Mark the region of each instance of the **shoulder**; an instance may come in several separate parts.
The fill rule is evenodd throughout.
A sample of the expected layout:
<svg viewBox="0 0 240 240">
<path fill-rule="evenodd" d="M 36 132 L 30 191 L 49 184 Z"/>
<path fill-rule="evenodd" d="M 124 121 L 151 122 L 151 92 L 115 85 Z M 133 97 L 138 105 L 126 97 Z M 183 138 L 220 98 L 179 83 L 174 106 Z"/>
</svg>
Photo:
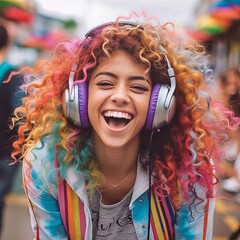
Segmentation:
<svg viewBox="0 0 240 240">
<path fill-rule="evenodd" d="M 9 64 L 9 63 L 5 61 L 1 64 L 0 65 L 0 80 L 2 81 L 6 80 L 12 71 L 16 71 L 17 69 L 17 67 L 12 65 L 13 64 Z"/>
<path fill-rule="evenodd" d="M 24 161 L 23 173 L 25 181 L 25 184 L 29 184 L 29 183 L 33 184 L 37 188 L 48 191 L 51 189 L 55 189 L 56 187 L 56 174 L 54 170 L 55 169 L 54 160 L 54 154 L 49 147 L 49 139 L 47 138 L 42 141 L 37 143 L 34 147 L 29 150 Z"/>
<path fill-rule="evenodd" d="M 51 153 L 50 142 L 50 138 L 48 137 L 38 142 L 35 146 L 30 149 L 29 150 L 26 156 L 26 160 L 30 163 L 33 168 L 37 169 L 41 168 L 45 166 L 45 168 L 52 169 L 54 168 L 54 159 L 51 159 L 54 157 L 54 153 L 52 151 Z"/>
<path fill-rule="evenodd" d="M 5 70 L 5 72 L 10 71 L 16 70 L 17 68 L 17 67 L 5 61 L 0 64 L 1 71 Z"/>
<path fill-rule="evenodd" d="M 17 67 L 10 64 L 6 62 L 3 62 L 0 66 L 0 76 L 1 90 L 1 94 L 5 94 L 9 95 L 9 93 L 14 93 L 18 90 L 20 90 L 20 86 L 23 84 L 24 80 L 24 78 L 22 74 L 17 73 L 18 69 Z M 10 81 L 7 81 L 9 77 L 12 72 L 14 72 L 15 73 L 11 76 Z M 8 82 L 5 82 L 6 81 Z"/>
</svg>

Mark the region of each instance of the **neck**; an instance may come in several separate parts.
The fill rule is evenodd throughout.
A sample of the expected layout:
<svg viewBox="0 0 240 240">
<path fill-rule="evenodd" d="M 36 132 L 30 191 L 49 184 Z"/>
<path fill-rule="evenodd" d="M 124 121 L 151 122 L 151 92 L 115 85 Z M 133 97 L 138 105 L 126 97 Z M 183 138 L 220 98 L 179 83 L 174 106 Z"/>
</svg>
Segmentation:
<svg viewBox="0 0 240 240">
<path fill-rule="evenodd" d="M 140 138 L 138 138 L 131 141 L 125 146 L 118 148 L 113 148 L 106 146 L 103 142 L 99 141 L 99 139 L 94 142 L 94 147 L 96 158 L 99 163 L 100 169 L 103 173 L 105 175 L 110 177 L 112 176 L 121 178 L 131 171 L 132 169 L 136 168 L 138 158 L 140 143 Z"/>
<path fill-rule="evenodd" d="M 140 144 L 140 136 L 137 136 L 125 145 L 121 147 L 117 148 L 113 148 L 105 145 L 98 137 L 99 136 L 94 135 L 94 148 L 96 159 L 99 163 L 99 169 L 103 177 L 100 181 L 99 188 L 102 193 L 102 202 L 106 204 L 113 204 L 119 202 L 130 190 L 134 185 L 137 172 L 137 164 L 139 152 Z"/>
</svg>

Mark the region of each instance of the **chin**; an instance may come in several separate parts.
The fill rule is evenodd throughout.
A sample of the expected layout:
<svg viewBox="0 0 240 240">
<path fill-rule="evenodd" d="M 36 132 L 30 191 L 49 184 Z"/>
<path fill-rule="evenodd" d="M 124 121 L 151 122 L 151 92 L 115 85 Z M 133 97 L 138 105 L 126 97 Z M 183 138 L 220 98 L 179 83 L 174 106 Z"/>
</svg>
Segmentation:
<svg viewBox="0 0 240 240">
<path fill-rule="evenodd" d="M 116 139 L 110 138 L 112 139 L 102 139 L 103 145 L 109 148 L 116 148 L 114 149 L 120 148 L 126 146 L 129 142 L 130 141 L 126 141 L 123 139 Z"/>
</svg>

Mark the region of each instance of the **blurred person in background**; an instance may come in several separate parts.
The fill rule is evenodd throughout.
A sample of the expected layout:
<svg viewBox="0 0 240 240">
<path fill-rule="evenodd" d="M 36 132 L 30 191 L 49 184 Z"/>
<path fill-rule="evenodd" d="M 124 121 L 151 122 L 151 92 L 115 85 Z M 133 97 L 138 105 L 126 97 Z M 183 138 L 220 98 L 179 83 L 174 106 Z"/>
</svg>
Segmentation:
<svg viewBox="0 0 240 240">
<path fill-rule="evenodd" d="M 233 198 L 240 204 L 240 126 L 237 130 L 231 131 L 230 138 L 231 138 L 230 143 L 226 148 L 227 158 L 231 163 L 231 169 L 229 173 L 228 178 L 222 181 L 222 185 L 223 189 L 229 193 L 233 194 Z M 222 86 L 223 92 L 226 96 L 225 97 L 228 105 L 234 112 L 240 118 L 240 65 L 238 68 L 230 69 L 225 73 L 225 77 L 223 83 L 222 81 Z M 228 240 L 235 240 L 239 239 L 240 233 L 240 224 L 239 227 L 235 232 L 233 232 Z"/>
<path fill-rule="evenodd" d="M 7 81 L 11 73 L 17 70 L 16 67 L 7 62 L 7 55 L 10 44 L 10 40 L 8 32 L 5 25 L 0 24 L 0 110 L 0 162 L 0 234 L 1 230 L 3 217 L 4 203 L 4 199 L 11 189 L 17 169 L 18 165 L 17 164 L 11 165 L 12 159 L 11 160 L 12 144 L 13 138 L 17 135 L 16 128 L 13 130 L 10 129 L 11 117 L 13 113 L 15 107 L 20 104 L 21 94 L 19 91 L 19 87 L 22 83 L 22 75 L 14 75 L 11 80 L 12 81 Z"/>
<path fill-rule="evenodd" d="M 229 107 L 238 115 L 240 115 L 239 111 L 240 107 L 239 108 L 240 84 L 240 72 L 239 68 L 233 68 L 229 69 L 225 72 L 219 75 L 219 95 L 221 96 L 223 103 Z"/>
<path fill-rule="evenodd" d="M 225 191 L 229 192 L 234 194 L 234 198 L 240 203 L 240 127 L 239 129 L 230 132 L 230 142 L 225 146 L 226 150 L 226 158 L 225 163 L 227 168 L 226 175 L 227 179 L 222 180 L 222 186 Z M 229 107 L 234 112 L 236 116 L 240 117 L 240 75 L 239 68 L 231 68 L 224 73 L 220 75 L 219 80 L 220 91 L 220 95 L 225 105 Z"/>
<path fill-rule="evenodd" d="M 136 20 L 138 22 L 118 21 L 101 25 L 89 31 L 84 39 L 75 39 L 58 45 L 51 59 L 39 61 L 33 69 L 26 68 L 22 70 L 26 75 L 26 89 L 29 94 L 23 101 L 22 107 L 16 109 L 16 121 L 20 120 L 19 139 L 14 142 L 15 155 L 21 154 L 24 162 L 23 173 L 26 193 L 29 199 L 32 226 L 36 239 L 95 239 L 99 240 L 126 239 L 130 240 L 143 239 L 212 239 L 212 235 L 215 189 L 217 178 L 213 162 L 218 162 L 222 153 L 220 144 L 225 140 L 225 133 L 229 126 L 224 123 L 229 120 L 232 124 L 239 124 L 239 119 L 233 119 L 228 111 L 221 111 L 208 94 L 211 82 L 206 73 L 207 69 L 204 48 L 196 42 L 184 37 L 174 28 L 169 25 L 161 25 L 157 19 L 153 24 L 150 17 L 145 16 L 146 21 Z"/>
</svg>

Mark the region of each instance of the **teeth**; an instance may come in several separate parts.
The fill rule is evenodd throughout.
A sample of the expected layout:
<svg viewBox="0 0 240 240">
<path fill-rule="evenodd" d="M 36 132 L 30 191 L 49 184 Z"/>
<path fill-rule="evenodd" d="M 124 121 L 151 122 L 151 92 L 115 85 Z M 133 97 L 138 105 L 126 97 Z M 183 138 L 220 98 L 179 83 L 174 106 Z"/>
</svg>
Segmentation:
<svg viewBox="0 0 240 240">
<path fill-rule="evenodd" d="M 122 118 L 130 120 L 132 118 L 130 114 L 128 113 L 113 111 L 106 111 L 105 113 L 104 111 L 104 116 L 107 117 Z"/>
</svg>

